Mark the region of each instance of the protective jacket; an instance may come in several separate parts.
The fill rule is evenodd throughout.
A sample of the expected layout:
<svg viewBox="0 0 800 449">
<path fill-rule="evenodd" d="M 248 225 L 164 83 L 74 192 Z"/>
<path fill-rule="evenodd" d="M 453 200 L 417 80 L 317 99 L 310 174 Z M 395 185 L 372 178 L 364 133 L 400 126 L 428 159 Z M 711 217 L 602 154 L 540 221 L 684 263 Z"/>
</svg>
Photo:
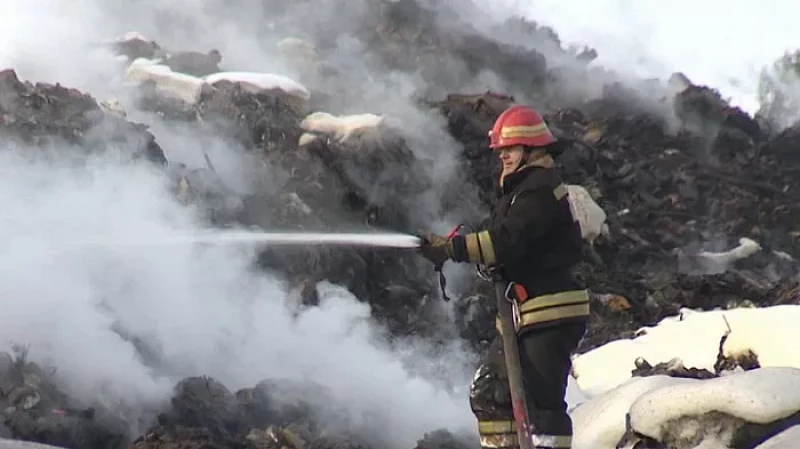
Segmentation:
<svg viewBox="0 0 800 449">
<path fill-rule="evenodd" d="M 589 301 L 585 290 L 580 290 L 571 273 L 572 268 L 582 257 L 582 239 L 579 224 L 572 216 L 566 188 L 555 169 L 533 164 L 507 176 L 498 191 L 498 198 L 491 215 L 487 229 L 476 233 L 453 237 L 453 260 L 500 266 L 506 280 L 511 283 L 511 291 L 519 301 L 520 331 L 566 322 L 585 321 L 589 313 Z"/>
</svg>

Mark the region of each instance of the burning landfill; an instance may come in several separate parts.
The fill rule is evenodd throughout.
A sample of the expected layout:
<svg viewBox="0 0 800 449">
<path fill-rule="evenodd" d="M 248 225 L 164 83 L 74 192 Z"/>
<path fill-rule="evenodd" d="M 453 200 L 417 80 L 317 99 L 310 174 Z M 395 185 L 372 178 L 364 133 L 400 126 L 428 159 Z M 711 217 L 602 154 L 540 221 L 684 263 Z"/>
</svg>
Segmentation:
<svg viewBox="0 0 800 449">
<path fill-rule="evenodd" d="M 0 135 L 3 139 L 1 200 L 4 205 L 0 379 L 0 448 L 40 448 L 34 442 L 75 449 L 246 448 L 479 448 L 477 428 L 468 403 L 470 376 L 495 333 L 495 291 L 467 265 L 445 264 L 446 287 L 407 237 L 420 229 L 479 229 L 493 201 L 498 168 L 486 135 L 501 112 L 516 102 L 535 106 L 568 149 L 556 159 L 584 234 L 586 256 L 575 270 L 591 299 L 591 324 L 574 357 L 569 393 L 575 449 L 650 448 L 789 448 L 800 436 L 800 360 L 794 347 L 800 314 L 797 171 L 794 152 L 800 147 L 788 77 L 795 61 L 785 58 L 764 81 L 763 106 L 755 118 L 678 72 L 667 80 L 632 80 L 594 66 L 595 50 L 564 50 L 555 30 L 518 18 L 470 26 L 473 5 L 431 6 L 420 0 L 353 2 L 260 0 L 257 17 L 242 18 L 242 29 L 255 35 L 248 44 L 207 44 L 209 37 L 235 35 L 228 24 L 186 49 L 169 41 L 193 28 L 191 16 L 154 8 L 157 24 L 148 35 L 131 32 L 92 50 L 102 89 L 31 79 L 20 66 L 0 70 Z M 257 230 L 329 233 L 400 233 L 363 245 L 274 245 L 259 243 Z M 213 236 L 193 244 L 164 245 L 172 236 Z M 237 20 L 237 9 L 218 1 L 220 20 Z M 214 243 L 250 235 L 255 243 Z M 159 33 L 173 19 L 177 31 Z"/>
</svg>

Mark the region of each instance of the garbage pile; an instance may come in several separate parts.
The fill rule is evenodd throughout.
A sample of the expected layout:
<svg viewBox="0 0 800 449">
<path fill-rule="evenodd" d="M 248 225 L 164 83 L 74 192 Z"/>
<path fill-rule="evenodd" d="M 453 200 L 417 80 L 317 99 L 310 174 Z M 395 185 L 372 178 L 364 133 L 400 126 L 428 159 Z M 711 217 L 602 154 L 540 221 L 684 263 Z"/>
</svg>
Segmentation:
<svg viewBox="0 0 800 449">
<path fill-rule="evenodd" d="M 611 80 L 612 76 L 586 66 L 597 55 L 590 48 L 577 55 L 562 50 L 555 32 L 520 19 L 496 28 L 528 33 L 535 48 L 514 46 L 489 37 L 443 12 L 438 16 L 420 2 L 405 0 L 361 4 L 363 20 L 355 36 L 373 66 L 418 75 L 425 82 L 412 93 L 414 112 L 427 123 L 409 130 L 383 111 L 349 108 L 367 79 L 346 65 L 337 65 L 336 29 L 321 24 L 307 40 L 288 37 L 276 45 L 295 69 L 293 77 L 281 74 L 225 71 L 223 54 L 213 49 L 176 53 L 141 35 L 127 35 L 115 46 L 128 60 L 124 76 L 139 95 L 133 107 L 154 113 L 161 120 L 209 126 L 259 156 L 279 177 L 275 190 L 244 195 L 223 215 L 225 224 L 286 229 L 341 230 L 342 225 L 413 232 L 445 217 L 477 228 L 492 200 L 499 168 L 487 146 L 487 133 L 500 112 L 514 102 L 535 102 L 566 146 L 558 161 L 569 184 L 583 186 L 607 215 L 607 233 L 586 240 L 586 258 L 577 273 L 595 301 L 594 319 L 582 351 L 602 344 L 686 307 L 701 308 L 799 304 L 797 233 L 792 229 L 800 218 L 793 181 L 799 168 L 794 153 L 800 142 L 797 126 L 775 133 L 726 103 L 716 92 L 677 74 L 667 83 L 651 82 L 648 94 L 609 80 L 599 93 L 569 88 L 578 80 L 596 76 Z M 369 447 L 370 441 L 352 441 L 353 432 L 331 437 L 314 425 L 314 410 L 274 408 L 267 383 L 233 393 L 212 379 L 197 377 L 181 381 L 170 406 L 150 429 L 132 443 L 134 448 L 267 447 Z M 398 249 L 317 248 L 265 249 L 258 261 L 262 267 L 281 272 L 298 291 L 302 307 L 316 306 L 315 283 L 324 279 L 344 286 L 372 306 L 373 314 L 396 335 L 439 336 L 438 284 L 430 265 L 414 254 Z M 20 81 L 13 70 L 0 71 L 0 136 L 43 147 L 64 141 L 89 151 L 108 150 L 118 141 L 131 158 L 143 158 L 168 168 L 175 178 L 176 197 L 213 208 L 203 197 L 215 188 L 170 164 L 146 126 L 125 120 L 125 110 L 113 101 L 100 102 L 71 88 Z M 27 377 L 0 387 L 7 436 L 73 447 L 110 447 L 60 433 L 58 420 L 73 420 L 93 429 L 101 412 L 69 405 L 66 397 L 50 398 L 35 378 L 33 395 Z M 455 303 L 458 332 L 478 349 L 494 335 L 493 287 L 476 280 Z M 432 168 L 447 146 L 457 149 L 449 179 L 439 179 Z M 420 442 L 419 448 L 458 448 L 471 446 L 442 433 Z M 102 432 L 104 441 L 122 445 L 126 433 L 112 420 Z M 421 211 L 436 203 L 436 217 Z"/>
<path fill-rule="evenodd" d="M 40 148 L 44 151 L 56 144 L 70 144 L 82 148 L 86 153 L 108 151 L 118 148 L 124 153 L 120 157 L 131 160 L 143 159 L 159 164 L 167 163 L 163 151 L 145 125 L 132 123 L 119 116 L 111 105 L 104 107 L 88 94 L 64 86 L 20 81 L 14 69 L 5 69 L 0 72 L 0 137 L 6 140 Z"/>
<path fill-rule="evenodd" d="M 553 31 L 519 19 L 505 24 L 531 36 L 536 48 L 514 46 L 491 39 L 468 25 L 451 26 L 447 11 L 434 13 L 420 2 L 373 2 L 357 12 L 365 19 L 355 34 L 376 67 L 421 74 L 425 84 L 413 94 L 422 113 L 445 119 L 444 128 L 460 145 L 455 178 L 441 193 L 441 215 L 486 207 L 492 202 L 497 166 L 486 146 L 486 135 L 497 115 L 516 100 L 548 104 L 548 122 L 570 145 L 558 160 L 569 183 L 583 186 L 606 213 L 609 233 L 587 243 L 587 260 L 577 271 L 598 302 L 597 330 L 586 341 L 587 348 L 687 307 L 733 307 L 743 304 L 767 305 L 796 302 L 795 262 L 795 194 L 792 188 L 792 127 L 777 136 L 740 110 L 731 107 L 711 88 L 693 85 L 683 74 L 676 74 L 666 83 L 643 81 L 649 92 L 610 80 L 596 97 L 580 90 L 564 96 L 565 77 L 612 79 L 611 75 L 585 66 L 596 54 L 591 49 L 574 55 L 561 48 Z M 181 101 L 182 119 L 233 123 L 240 142 L 263 154 L 266 161 L 290 174 L 280 194 L 245 199 L 244 222 L 260 226 L 334 227 L 347 220 L 407 232 L 430 223 L 413 213 L 436 178 L 424 169 L 429 162 L 413 140 L 416 132 L 424 143 L 437 131 L 405 131 L 380 113 L 337 114 L 342 102 L 335 99 L 369 84 L 346 66 L 327 71 L 326 77 L 311 76 L 334 63 L 342 50 L 325 38 L 337 24 L 321 25 L 310 41 L 290 37 L 278 43 L 282 53 L 295 65 L 302 87 L 269 74 L 260 74 L 261 84 L 255 82 L 256 76 L 222 71 L 194 80 L 203 86 L 191 102 Z M 301 284 L 315 281 L 306 274 L 317 272 L 349 287 L 362 299 L 376 301 L 394 290 L 418 297 L 434 294 L 431 278 L 417 260 L 391 251 L 302 251 L 290 256 L 285 251 L 262 258 L 267 267 L 288 267 Z M 493 91 L 475 91 L 480 70 L 491 70 L 501 78 Z M 175 103 L 164 103 L 159 96 L 144 96 L 146 104 L 168 117 L 177 117 Z M 468 338 L 491 334 L 491 323 L 463 323 L 462 334 Z M 491 301 L 474 301 L 462 308 L 469 317 L 491 315 Z M 375 258 L 396 268 L 391 280 L 369 270 Z M 473 229 L 482 217 L 474 212 L 458 216 Z M 478 197 L 467 206 L 452 200 L 466 191 Z M 461 60 L 468 70 L 453 70 L 442 60 Z M 354 266 L 346 277 L 325 267 Z M 624 305 L 622 314 L 602 305 L 610 301 Z M 415 320 L 404 320 L 393 327 L 398 332 Z M 728 254 L 745 237 L 749 243 Z M 489 309 L 475 315 L 472 305 Z M 545 54 L 558 63 L 548 65 Z"/>
<path fill-rule="evenodd" d="M 566 57 L 579 66 L 591 59 L 591 52 L 571 55 L 561 49 L 554 33 L 522 20 L 512 24 L 535 37 L 543 51 L 495 42 L 469 26 L 455 27 L 412 0 L 398 2 L 370 3 L 356 37 L 384 64 L 396 71 L 413 71 L 422 54 L 463 60 L 473 69 L 461 72 L 467 78 L 445 82 L 433 74 L 416 94 L 419 113 L 438 121 L 428 128 L 406 130 L 385 113 L 339 113 L 330 87 L 342 85 L 358 91 L 360 75 L 341 67 L 323 80 L 301 75 L 333 63 L 337 49 L 329 42 L 286 38 L 277 45 L 298 67 L 303 84 L 281 74 L 225 71 L 219 51 L 171 52 L 136 32 L 125 36 L 114 47 L 130 61 L 124 77 L 141 91 L 136 107 L 158 112 L 160 119 L 209 124 L 260 156 L 283 177 L 278 191 L 256 193 L 236 200 L 225 221 L 270 228 L 337 230 L 345 223 L 412 233 L 439 218 L 417 214 L 420 202 L 430 202 L 431 187 L 438 181 L 430 169 L 432 154 L 419 151 L 427 143 L 455 142 L 459 152 L 454 174 L 437 193 L 441 216 L 454 217 L 476 228 L 493 196 L 497 165 L 486 145 L 486 134 L 499 112 L 519 98 L 510 93 L 465 91 L 438 95 L 429 86 L 468 90 L 482 68 L 501 75 L 500 87 L 551 103 L 565 101 L 545 111 L 551 125 L 570 145 L 559 159 L 568 183 L 584 186 L 606 213 L 610 238 L 600 236 L 587 243 L 587 260 L 577 271 L 598 302 L 596 329 L 585 342 L 589 348 L 681 308 L 795 303 L 795 194 L 792 188 L 794 127 L 773 136 L 740 110 L 728 106 L 716 93 L 677 74 L 666 84 L 651 83 L 658 95 L 644 95 L 619 83 L 607 83 L 600 97 L 564 100 L 559 72 L 566 66 L 548 67 L 544 53 L 561 63 Z M 303 304 L 314 305 L 313 284 L 324 278 L 343 285 L 375 306 L 375 313 L 397 333 L 431 333 L 425 318 L 437 288 L 426 263 L 408 252 L 388 250 L 298 248 L 266 251 L 260 259 L 261 266 L 282 270 L 301 291 Z M 4 130 L 31 141 L 54 135 L 90 147 L 121 139 L 139 139 L 148 158 L 164 162 L 164 155 L 144 126 L 127 122 L 118 108 L 62 86 L 33 85 L 19 81 L 13 71 L 5 71 L 2 86 L 15 103 L 3 120 Z M 461 334 L 479 345 L 492 331 L 490 320 L 479 324 L 466 321 L 492 315 L 492 301 L 473 301 L 458 306 L 465 311 Z M 181 175 L 181 192 L 195 201 L 202 180 Z M 598 74 L 596 69 L 569 66 L 576 77 Z M 750 239 L 743 252 L 724 254 L 743 238 Z M 610 301 L 623 304 L 623 313 L 602 306 Z M 491 46 L 491 59 L 476 49 Z M 532 75 L 521 81 L 515 77 L 520 70 Z M 476 285 L 478 297 L 492 292 Z"/>
<path fill-rule="evenodd" d="M 56 367 L 43 367 L 28 361 L 28 348 L 16 344 L 13 353 L 0 353 L 0 439 L 5 438 L 32 441 L 60 447 L 98 449 L 126 448 L 129 435 L 128 423 L 98 404 L 86 405 L 78 402 L 61 392 L 55 382 Z"/>
<path fill-rule="evenodd" d="M 595 307 L 600 313 L 594 321 L 595 331 L 584 343 L 586 348 L 606 342 L 604 335 L 627 331 L 677 312 L 680 307 L 708 309 L 716 307 L 759 306 L 798 303 L 795 221 L 799 211 L 794 205 L 798 196 L 792 184 L 794 170 L 789 140 L 792 127 L 773 137 L 761 132 L 758 124 L 741 111 L 730 107 L 707 87 L 687 85 L 674 96 L 675 123 L 668 120 L 655 109 L 628 107 L 630 94 L 609 88 L 607 96 L 576 107 L 557 110 L 548 115 L 549 121 L 569 137 L 581 140 L 559 158 L 567 182 L 584 185 L 606 213 L 611 238 L 599 238 L 591 246 L 587 259 L 578 270 L 579 276 L 600 302 L 621 294 L 632 307 L 628 312 L 607 314 L 608 308 Z M 488 187 L 494 178 L 486 168 L 492 164 L 482 146 L 494 119 L 511 101 L 505 97 L 488 93 L 470 96 L 456 95 L 435 104 L 449 119 L 450 132 L 464 143 L 466 163 L 489 199 Z"/>
<path fill-rule="evenodd" d="M 79 403 L 58 390 L 56 368 L 46 369 L 27 360 L 27 348 L 16 346 L 14 354 L 0 353 L 0 441 L 7 439 L 36 442 L 64 448 L 108 449 L 183 448 L 240 448 L 244 449 L 285 448 L 299 449 L 312 448 L 367 449 L 370 443 L 355 425 L 346 421 L 347 413 L 337 413 L 335 402 L 327 398 L 325 389 L 317 385 L 283 379 L 262 381 L 253 387 L 232 392 L 213 378 L 202 376 L 186 378 L 177 383 L 168 405 L 153 415 L 153 424 L 142 435 L 132 435 L 130 423 L 124 420 L 119 410 L 111 411 L 96 404 L 88 406 Z M 418 448 L 469 448 L 465 439 L 441 430 L 424 436 L 419 443 Z M 327 401 L 330 407 L 319 407 Z"/>
<path fill-rule="evenodd" d="M 232 392 L 215 380 L 207 377 L 195 377 L 182 380 L 176 387 L 169 409 L 158 417 L 158 424 L 133 442 L 132 449 L 147 449 L 180 447 L 237 448 L 279 448 L 302 449 L 309 448 L 368 449 L 373 442 L 352 423 L 346 420 L 347 413 L 336 413 L 335 406 L 328 409 L 317 406 L 325 396 L 325 390 L 318 386 L 286 380 L 265 380 L 252 387 Z M 418 442 L 417 448 L 447 448 L 458 449 L 472 447 L 462 439 L 444 431 L 437 431 L 426 435 Z M 316 400 L 305 399 L 316 395 Z"/>
</svg>

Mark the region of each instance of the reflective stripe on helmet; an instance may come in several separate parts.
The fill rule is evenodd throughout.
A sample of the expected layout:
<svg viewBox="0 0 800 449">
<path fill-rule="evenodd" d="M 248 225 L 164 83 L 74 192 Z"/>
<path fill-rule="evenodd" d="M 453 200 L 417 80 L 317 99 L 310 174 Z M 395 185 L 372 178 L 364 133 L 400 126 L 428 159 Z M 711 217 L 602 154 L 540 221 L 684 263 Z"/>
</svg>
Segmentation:
<svg viewBox="0 0 800 449">
<path fill-rule="evenodd" d="M 515 138 L 520 137 L 535 137 L 543 135 L 550 132 L 547 126 L 544 122 L 537 125 L 529 126 L 510 126 L 502 127 L 500 134 L 501 139 Z"/>
</svg>

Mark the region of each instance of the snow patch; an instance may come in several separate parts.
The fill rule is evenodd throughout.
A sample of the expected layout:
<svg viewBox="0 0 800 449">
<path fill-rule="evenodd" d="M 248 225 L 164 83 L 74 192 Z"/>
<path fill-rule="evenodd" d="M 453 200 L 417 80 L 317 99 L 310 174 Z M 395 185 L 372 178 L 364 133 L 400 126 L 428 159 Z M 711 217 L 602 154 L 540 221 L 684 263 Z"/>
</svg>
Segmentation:
<svg viewBox="0 0 800 449">
<path fill-rule="evenodd" d="M 732 332 L 728 336 L 723 346 L 723 355 L 727 357 L 734 357 L 751 351 L 757 356 L 760 367 L 773 366 L 780 366 L 800 368 L 800 351 L 796 351 L 797 343 L 800 339 L 800 305 L 783 305 L 765 309 L 738 309 L 746 320 L 737 320 L 736 324 L 731 323 Z M 747 315 L 747 311 L 754 312 Z"/>
<path fill-rule="evenodd" d="M 251 93 L 258 93 L 275 89 L 279 89 L 288 94 L 306 101 L 310 99 L 311 94 L 308 88 L 296 81 L 288 77 L 282 75 L 271 73 L 249 72 L 220 72 L 205 76 L 203 79 L 210 84 L 213 85 L 221 81 L 227 81 L 240 84 L 245 90 Z"/>
<path fill-rule="evenodd" d="M 637 358 L 642 357 L 653 365 L 679 357 L 687 368 L 698 368 L 713 371 L 719 350 L 720 337 L 731 331 L 723 347 L 723 354 L 730 357 L 752 351 L 757 357 L 761 366 L 780 366 L 800 368 L 800 354 L 796 349 L 796 343 L 800 338 L 800 305 L 782 305 L 767 308 L 745 308 L 729 310 L 701 311 L 682 309 L 679 315 L 665 318 L 656 325 L 640 329 L 635 338 L 616 340 L 573 358 L 573 372 L 578 386 L 586 396 L 592 397 L 616 387 L 630 378 Z"/>
<path fill-rule="evenodd" d="M 567 185 L 568 195 L 573 217 L 579 221 L 582 238 L 592 245 L 599 235 L 609 236 L 609 230 L 606 223 L 607 214 L 594 200 L 588 191 L 583 187 L 579 185 Z"/>
<path fill-rule="evenodd" d="M 143 58 L 138 58 L 132 62 L 126 70 L 124 78 L 126 82 L 140 84 L 149 81 L 155 82 L 157 94 L 180 99 L 190 104 L 196 104 L 200 99 L 203 92 L 211 87 L 202 79 L 189 75 L 172 71 L 168 66 L 161 64 L 157 61 Z"/>
<path fill-rule="evenodd" d="M 353 137 L 367 133 L 377 131 L 378 126 L 385 122 L 385 116 L 368 113 L 361 114 L 337 116 L 324 112 L 316 112 L 307 116 L 301 123 L 301 128 L 307 131 L 330 135 L 340 142 L 344 142 Z"/>
<path fill-rule="evenodd" d="M 619 444 L 634 444 L 626 432 L 626 416 L 629 415 L 630 428 L 638 434 L 663 442 L 691 436 L 694 432 L 704 440 L 699 447 L 726 448 L 732 433 L 741 421 L 758 424 L 768 424 L 790 416 L 800 410 L 800 369 L 785 367 L 771 367 L 733 374 L 717 378 L 704 380 L 663 376 L 637 377 L 580 405 L 570 413 L 574 426 L 573 449 L 616 449 Z M 683 419 L 694 419 L 693 424 L 687 426 Z M 729 423 L 719 416 L 731 416 Z M 782 445 L 773 449 L 783 449 Z"/>
<path fill-rule="evenodd" d="M 665 424 L 682 417 L 695 417 L 715 411 L 739 418 L 751 423 L 766 424 L 785 418 L 800 410 L 800 369 L 784 367 L 771 367 L 758 369 L 712 379 L 701 380 L 693 379 L 682 379 L 691 382 L 683 382 L 667 386 L 643 394 L 630 406 L 630 420 L 632 428 L 642 434 L 663 442 L 665 434 Z"/>
<path fill-rule="evenodd" d="M 746 258 L 758 252 L 763 248 L 754 240 L 747 238 L 740 238 L 738 246 L 730 250 L 722 252 L 718 252 L 702 251 L 695 254 L 687 255 L 681 254 L 686 262 L 691 262 L 691 272 L 713 275 L 724 273 L 735 262 Z"/>
<path fill-rule="evenodd" d="M 0 449 L 63 449 L 63 447 L 44 444 L 29 441 L 17 440 L 8 439 L 0 438 Z"/>
<path fill-rule="evenodd" d="M 700 256 L 716 260 L 722 263 L 728 262 L 727 263 L 746 258 L 761 250 L 761 246 L 753 240 L 748 238 L 740 238 L 738 246 L 731 250 L 717 253 L 704 251 L 697 254 Z"/>
<path fill-rule="evenodd" d="M 107 113 L 123 118 L 127 118 L 127 112 L 123 106 L 118 98 L 110 98 L 99 103 L 100 107 Z"/>
<path fill-rule="evenodd" d="M 154 41 L 140 33 L 135 31 L 131 31 L 124 34 L 117 39 L 118 42 L 128 42 L 136 40 L 145 42 L 149 43 L 153 43 Z"/>
<path fill-rule="evenodd" d="M 298 146 L 301 147 L 309 144 L 315 141 L 320 137 L 316 135 L 311 133 L 305 132 L 299 137 L 298 144 Z"/>
<path fill-rule="evenodd" d="M 659 375 L 655 376 L 634 378 L 615 389 L 604 393 L 576 407 L 571 413 L 575 429 L 573 441 L 573 449 L 614 449 L 626 431 L 626 416 L 631 406 L 640 396 L 651 391 L 668 386 L 690 382 L 694 379 L 682 379 Z"/>
</svg>

